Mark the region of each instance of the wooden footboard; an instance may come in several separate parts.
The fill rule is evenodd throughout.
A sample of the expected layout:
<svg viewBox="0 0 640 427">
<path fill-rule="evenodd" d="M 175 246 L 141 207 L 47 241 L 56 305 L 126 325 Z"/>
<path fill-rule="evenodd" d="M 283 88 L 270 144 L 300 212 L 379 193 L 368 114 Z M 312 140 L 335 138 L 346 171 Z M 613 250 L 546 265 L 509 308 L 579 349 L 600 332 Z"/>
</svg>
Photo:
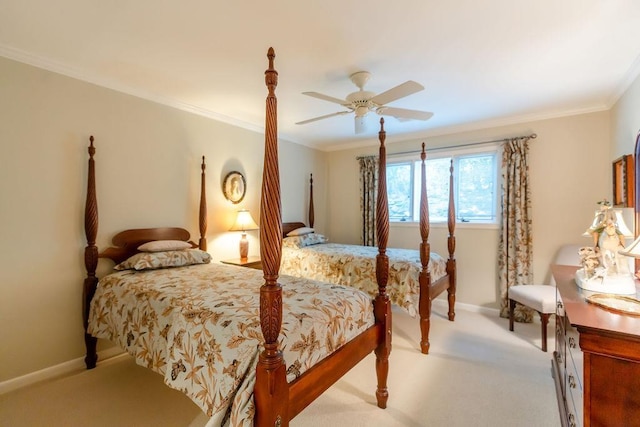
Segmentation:
<svg viewBox="0 0 640 427">
<path fill-rule="evenodd" d="M 277 103 L 275 92 L 278 74 L 274 68 L 275 51 L 271 47 L 268 52 L 269 67 L 265 73 L 265 79 L 268 90 L 266 108 L 265 151 L 260 218 L 261 256 L 265 281 L 260 291 L 260 318 L 264 341 L 264 349 L 260 355 L 256 372 L 256 385 L 254 391 L 254 399 L 256 407 L 255 426 L 286 426 L 291 419 L 374 349 L 376 356 L 376 370 L 378 381 L 376 395 L 379 407 L 385 408 L 388 396 L 387 383 L 388 359 L 391 348 L 391 314 L 389 298 L 386 294 L 386 285 L 388 277 L 388 259 L 385 252 L 388 235 L 388 205 L 385 190 L 378 200 L 378 209 L 382 219 L 378 226 L 380 244 L 377 267 L 379 292 L 373 303 L 376 321 L 375 325 L 312 368 L 290 385 L 286 380 L 286 366 L 278 342 L 282 319 L 282 290 L 277 281 L 281 257 L 283 234 L 278 163 L 277 118 Z M 381 155 L 385 151 L 383 122 L 381 119 Z M 380 181 L 386 183 L 385 169 L 381 168 Z"/>
<path fill-rule="evenodd" d="M 422 267 L 420 275 L 420 294 L 419 309 L 421 336 L 420 346 L 422 354 L 428 354 L 430 347 L 429 337 L 432 306 L 432 301 L 446 289 L 448 294 L 448 319 L 454 322 L 455 312 L 456 271 L 455 248 L 455 213 L 453 171 L 453 161 L 450 167 L 449 201 L 448 212 L 448 226 L 449 234 L 447 243 L 449 255 L 446 266 L 446 275 L 433 283 L 428 266 L 430 257 L 429 230 L 428 198 L 426 186 L 426 153 L 425 146 L 423 142 L 421 154 L 421 186 L 420 209 L 420 232 L 422 241 L 420 245 L 420 258 Z"/>
</svg>

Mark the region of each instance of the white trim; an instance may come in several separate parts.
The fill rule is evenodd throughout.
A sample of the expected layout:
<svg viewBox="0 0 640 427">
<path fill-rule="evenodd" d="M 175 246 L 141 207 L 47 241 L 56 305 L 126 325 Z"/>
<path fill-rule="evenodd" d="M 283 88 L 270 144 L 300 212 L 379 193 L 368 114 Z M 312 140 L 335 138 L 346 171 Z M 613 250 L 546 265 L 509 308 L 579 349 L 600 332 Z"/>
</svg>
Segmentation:
<svg viewBox="0 0 640 427">
<path fill-rule="evenodd" d="M 456 222 L 455 227 L 456 230 L 461 229 L 493 229 L 498 230 L 501 226 L 496 222 Z M 390 221 L 389 225 L 392 228 L 396 227 L 401 228 L 419 228 L 419 222 L 411 221 Z M 430 222 L 428 226 L 432 229 L 443 229 L 448 227 L 447 222 Z"/>
<path fill-rule="evenodd" d="M 2 382 L 0 382 L 0 395 L 46 380 L 72 373 L 79 370 L 86 369 L 84 361 L 84 356 L 53 366 Z M 116 357 L 120 357 L 127 354 L 117 346 L 98 352 L 98 365 Z"/>
</svg>

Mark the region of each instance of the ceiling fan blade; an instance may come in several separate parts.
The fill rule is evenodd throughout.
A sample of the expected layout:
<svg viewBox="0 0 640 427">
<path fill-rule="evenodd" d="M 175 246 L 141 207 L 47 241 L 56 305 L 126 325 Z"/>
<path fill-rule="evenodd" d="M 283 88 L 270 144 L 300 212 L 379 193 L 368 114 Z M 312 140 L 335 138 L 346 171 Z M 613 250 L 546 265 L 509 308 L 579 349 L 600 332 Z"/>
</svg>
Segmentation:
<svg viewBox="0 0 640 427">
<path fill-rule="evenodd" d="M 304 124 L 305 124 L 324 119 L 329 118 L 335 116 L 351 113 L 351 111 L 341 111 L 339 112 L 333 113 L 309 119 L 299 122 L 295 123 L 299 125 Z"/>
<path fill-rule="evenodd" d="M 421 120 L 425 121 L 429 119 L 433 116 L 433 112 L 429 112 L 407 109 L 391 107 L 380 107 L 376 109 L 376 113 L 381 115 L 385 115 L 394 117 L 400 120 Z"/>
<path fill-rule="evenodd" d="M 316 98 L 346 106 L 350 105 L 349 101 L 339 99 L 337 98 L 322 94 L 315 92 L 303 92 L 302 94 Z"/>
<path fill-rule="evenodd" d="M 424 90 L 424 87 L 418 83 L 410 80 L 375 96 L 370 100 L 379 106 L 381 106 L 396 100 L 407 96 L 420 91 Z"/>
</svg>

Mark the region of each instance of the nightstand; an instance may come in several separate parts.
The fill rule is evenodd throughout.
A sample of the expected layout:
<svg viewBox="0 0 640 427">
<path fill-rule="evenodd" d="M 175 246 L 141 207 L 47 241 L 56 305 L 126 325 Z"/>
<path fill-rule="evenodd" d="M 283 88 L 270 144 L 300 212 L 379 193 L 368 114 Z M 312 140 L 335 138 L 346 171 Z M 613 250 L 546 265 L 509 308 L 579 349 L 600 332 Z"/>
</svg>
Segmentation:
<svg viewBox="0 0 640 427">
<path fill-rule="evenodd" d="M 220 261 L 225 264 L 233 265 L 261 270 L 262 268 L 261 259 L 256 256 L 251 256 L 244 259 L 238 258 L 234 259 L 222 260 Z"/>
</svg>

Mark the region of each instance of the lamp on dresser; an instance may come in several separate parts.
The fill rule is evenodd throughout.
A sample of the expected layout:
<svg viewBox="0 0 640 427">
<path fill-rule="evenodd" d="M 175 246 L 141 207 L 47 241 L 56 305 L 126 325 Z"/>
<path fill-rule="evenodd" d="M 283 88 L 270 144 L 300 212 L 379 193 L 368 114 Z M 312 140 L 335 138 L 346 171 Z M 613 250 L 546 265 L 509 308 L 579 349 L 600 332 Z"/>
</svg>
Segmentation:
<svg viewBox="0 0 640 427">
<path fill-rule="evenodd" d="M 248 210 L 242 209 L 237 212 L 236 220 L 234 224 L 230 229 L 230 231 L 242 231 L 242 236 L 239 244 L 240 256 L 241 259 L 247 259 L 249 247 L 249 243 L 246 237 L 246 231 L 255 230 L 259 228 L 255 221 Z"/>
<path fill-rule="evenodd" d="M 610 203 L 605 200 L 599 202 L 600 208 L 596 211 L 592 224 L 583 235 L 593 237 L 593 247 L 584 247 L 580 249 L 581 263 L 582 268 L 576 272 L 575 281 L 578 286 L 587 291 L 612 294 L 636 294 L 636 289 L 634 278 L 630 268 L 630 261 L 629 256 L 636 256 L 631 253 L 631 247 L 625 248 L 625 238 L 633 236 L 633 232 L 626 226 L 622 209 L 613 209 Z"/>
</svg>

